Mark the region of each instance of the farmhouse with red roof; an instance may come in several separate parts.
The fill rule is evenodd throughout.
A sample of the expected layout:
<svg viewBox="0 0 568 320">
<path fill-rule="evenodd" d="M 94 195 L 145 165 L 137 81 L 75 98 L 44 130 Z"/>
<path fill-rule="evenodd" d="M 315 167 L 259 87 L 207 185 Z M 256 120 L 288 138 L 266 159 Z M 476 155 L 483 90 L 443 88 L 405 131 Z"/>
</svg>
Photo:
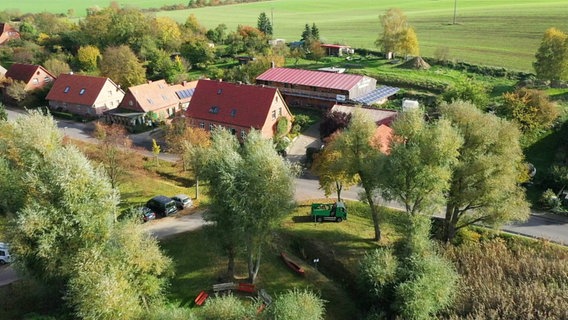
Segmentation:
<svg viewBox="0 0 568 320">
<path fill-rule="evenodd" d="M 256 84 L 265 85 L 277 88 L 281 91 L 288 105 L 310 107 L 327 110 L 337 103 L 370 105 L 384 102 L 390 96 L 397 92 L 400 89 L 391 87 L 376 87 L 376 79 L 361 75 L 328 72 L 285 68 L 271 68 L 256 78 Z"/>
<path fill-rule="evenodd" d="M 19 31 L 15 28 L 6 23 L 0 23 L 0 45 L 4 44 L 10 40 L 15 39 L 19 39 L 20 35 Z"/>
<path fill-rule="evenodd" d="M 217 126 L 223 126 L 242 139 L 252 128 L 260 131 L 263 137 L 270 138 L 274 137 L 277 122 L 283 117 L 287 119 L 288 125 L 288 130 L 290 129 L 292 116 L 278 89 L 269 87 L 240 84 L 208 80 L 199 80 L 192 99 L 186 113 L 189 126 L 198 127 L 210 130 Z"/>
<path fill-rule="evenodd" d="M 72 113 L 85 116 L 100 116 L 106 111 L 112 109 L 117 108 L 124 95 L 124 91 L 109 78 L 83 75 L 69 74 L 61 74 L 49 92 L 46 98 L 51 109 L 58 110 L 63 110 Z"/>
<path fill-rule="evenodd" d="M 14 81 L 22 81 L 25 85 L 25 91 L 31 91 L 42 88 L 52 83 L 56 78 L 55 76 L 51 74 L 48 70 L 41 66 L 37 65 L 15 63 L 11 66 L 10 66 L 5 75 L 6 78 L 9 78 Z"/>
</svg>

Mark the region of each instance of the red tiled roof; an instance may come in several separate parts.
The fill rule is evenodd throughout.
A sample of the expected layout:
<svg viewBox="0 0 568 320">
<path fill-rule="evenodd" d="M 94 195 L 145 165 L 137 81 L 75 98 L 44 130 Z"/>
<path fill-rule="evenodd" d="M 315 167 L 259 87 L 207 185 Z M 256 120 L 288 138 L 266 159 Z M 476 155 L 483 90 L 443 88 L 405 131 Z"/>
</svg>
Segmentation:
<svg viewBox="0 0 568 320">
<path fill-rule="evenodd" d="M 26 84 L 30 82 L 32 78 L 40 68 L 55 80 L 55 76 L 51 74 L 51 73 L 41 66 L 37 65 L 25 64 L 15 63 L 9 68 L 4 77 L 10 78 L 14 80 L 22 81 Z"/>
<path fill-rule="evenodd" d="M 190 118 L 243 127 L 252 127 L 258 129 L 262 128 L 266 120 L 275 95 L 279 92 L 274 88 L 240 84 L 209 80 L 199 80 L 186 114 Z M 217 106 L 216 110 L 212 109 Z"/>
<path fill-rule="evenodd" d="M 177 104 L 179 100 L 175 93 L 166 82 L 165 80 L 159 80 L 131 87 L 128 90 L 130 94 L 126 93 L 128 97 L 131 94 L 138 104 L 135 108 L 131 107 L 126 99 L 121 103 L 121 107 L 133 110 L 147 112 L 160 110 Z"/>
<path fill-rule="evenodd" d="M 393 136 L 394 130 L 391 128 L 381 123 L 376 129 L 373 138 L 373 145 L 379 148 L 380 151 L 385 154 L 390 154 L 390 142 Z"/>
<path fill-rule="evenodd" d="M 345 90 L 350 90 L 365 77 L 361 75 L 343 74 L 297 69 L 283 68 L 270 68 L 255 79 L 258 81 L 266 81 L 286 83 L 297 85 L 309 86 Z"/>
<path fill-rule="evenodd" d="M 6 42 L 11 39 L 15 39 L 20 38 L 20 35 L 18 31 L 13 27 L 6 23 L 0 23 L 0 44 L 2 44 Z"/>
<path fill-rule="evenodd" d="M 107 81 L 113 81 L 108 78 L 104 77 L 89 76 L 72 74 L 61 74 L 54 83 L 46 98 L 46 100 L 60 101 L 68 103 L 83 105 L 93 105 Z M 84 89 L 83 94 L 80 93 Z"/>
</svg>

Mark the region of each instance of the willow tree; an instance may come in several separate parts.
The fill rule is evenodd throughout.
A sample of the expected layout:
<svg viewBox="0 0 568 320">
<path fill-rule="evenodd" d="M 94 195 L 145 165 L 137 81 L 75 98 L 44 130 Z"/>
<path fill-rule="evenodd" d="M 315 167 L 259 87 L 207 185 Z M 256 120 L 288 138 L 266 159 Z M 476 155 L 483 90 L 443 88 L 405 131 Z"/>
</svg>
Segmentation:
<svg viewBox="0 0 568 320">
<path fill-rule="evenodd" d="M 210 196 L 213 206 L 212 210 L 207 215 L 207 219 L 216 222 L 217 234 L 229 255 L 229 274 L 231 274 L 231 255 L 235 255 L 238 244 L 242 244 L 246 253 L 249 280 L 254 283 L 260 267 L 262 248 L 271 238 L 273 230 L 279 223 L 281 218 L 293 210 L 293 198 L 294 192 L 293 183 L 294 173 L 292 166 L 278 155 L 271 140 L 262 138 L 259 132 L 253 130 L 246 137 L 241 145 L 232 134 L 223 129 L 215 129 L 212 134 L 212 146 L 207 156 L 206 177 L 210 184 Z"/>
<path fill-rule="evenodd" d="M 519 184 L 520 171 L 523 166 L 523 155 L 519 142 L 520 133 L 515 125 L 494 115 L 481 112 L 473 103 L 459 101 L 441 106 L 441 116 L 451 122 L 458 130 L 463 140 L 463 144 L 458 150 L 457 164 L 453 167 L 449 190 L 447 194 L 445 220 L 445 240 L 451 240 L 459 229 L 475 223 L 482 223 L 486 225 L 494 225 L 515 220 L 525 220 L 529 214 L 529 206 L 526 200 L 524 191 Z"/>
<path fill-rule="evenodd" d="M 427 123 L 424 118 L 424 113 L 420 110 L 411 110 L 401 114 L 393 124 L 395 138 L 391 139 L 390 152 L 386 159 L 381 182 L 382 196 L 389 200 L 396 200 L 403 203 L 407 213 L 413 215 L 421 213 L 431 214 L 440 205 L 444 203 L 445 195 L 449 188 L 453 165 L 457 162 L 458 149 L 461 145 L 462 140 L 458 133 L 447 120 L 443 119 L 432 123 Z"/>
<path fill-rule="evenodd" d="M 344 172 L 346 176 L 356 177 L 360 182 L 364 190 L 366 202 L 369 204 L 375 233 L 374 240 L 380 241 L 381 235 L 379 220 L 379 212 L 375 202 L 375 196 L 378 186 L 380 168 L 382 163 L 382 155 L 378 148 L 374 146 L 373 140 L 376 128 L 376 125 L 361 112 L 357 109 L 352 117 L 351 121 L 347 128 L 331 143 L 329 147 L 340 152 L 337 164 L 337 170 Z"/>
</svg>

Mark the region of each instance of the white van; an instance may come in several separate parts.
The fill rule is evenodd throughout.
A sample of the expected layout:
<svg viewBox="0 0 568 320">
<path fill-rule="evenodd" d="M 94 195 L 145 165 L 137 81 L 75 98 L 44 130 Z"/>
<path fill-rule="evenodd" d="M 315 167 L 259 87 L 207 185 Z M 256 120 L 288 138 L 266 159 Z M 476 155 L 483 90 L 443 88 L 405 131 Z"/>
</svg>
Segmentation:
<svg viewBox="0 0 568 320">
<path fill-rule="evenodd" d="M 4 264 L 12 262 L 11 261 L 11 257 L 9 252 L 9 248 L 10 249 L 8 244 L 0 242 L 0 264 Z"/>
</svg>

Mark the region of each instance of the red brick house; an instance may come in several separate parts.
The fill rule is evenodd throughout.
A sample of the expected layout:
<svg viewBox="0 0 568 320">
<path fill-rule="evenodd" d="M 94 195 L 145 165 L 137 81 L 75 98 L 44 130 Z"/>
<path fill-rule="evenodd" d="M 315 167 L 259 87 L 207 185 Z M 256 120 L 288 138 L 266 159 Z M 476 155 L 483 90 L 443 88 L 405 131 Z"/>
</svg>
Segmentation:
<svg viewBox="0 0 568 320">
<path fill-rule="evenodd" d="M 11 26 L 6 23 L 0 23 L 0 45 L 4 44 L 10 40 L 14 39 L 18 39 L 20 38 L 20 34 L 18 30 Z"/>
<path fill-rule="evenodd" d="M 117 108 L 124 95 L 124 91 L 109 78 L 71 74 L 62 74 L 55 82 L 48 94 L 46 98 L 51 109 L 68 111 L 68 112 L 84 116 L 101 116 L 105 111 Z"/>
<path fill-rule="evenodd" d="M 252 128 L 260 131 L 263 137 L 270 138 L 274 137 L 277 123 L 282 116 L 288 120 L 288 131 L 291 126 L 292 116 L 283 98 L 278 89 L 269 87 L 240 84 L 208 80 L 199 80 L 186 114 L 188 124 L 193 127 L 198 127 L 210 130 L 217 126 L 221 126 L 229 130 L 240 138 L 244 137 Z"/>
<path fill-rule="evenodd" d="M 9 67 L 5 75 L 6 78 L 9 78 L 14 81 L 21 81 L 25 83 L 25 91 L 31 91 L 45 87 L 52 84 L 51 83 L 57 78 L 43 67 L 38 65 L 24 64 L 16 63 Z"/>
</svg>

